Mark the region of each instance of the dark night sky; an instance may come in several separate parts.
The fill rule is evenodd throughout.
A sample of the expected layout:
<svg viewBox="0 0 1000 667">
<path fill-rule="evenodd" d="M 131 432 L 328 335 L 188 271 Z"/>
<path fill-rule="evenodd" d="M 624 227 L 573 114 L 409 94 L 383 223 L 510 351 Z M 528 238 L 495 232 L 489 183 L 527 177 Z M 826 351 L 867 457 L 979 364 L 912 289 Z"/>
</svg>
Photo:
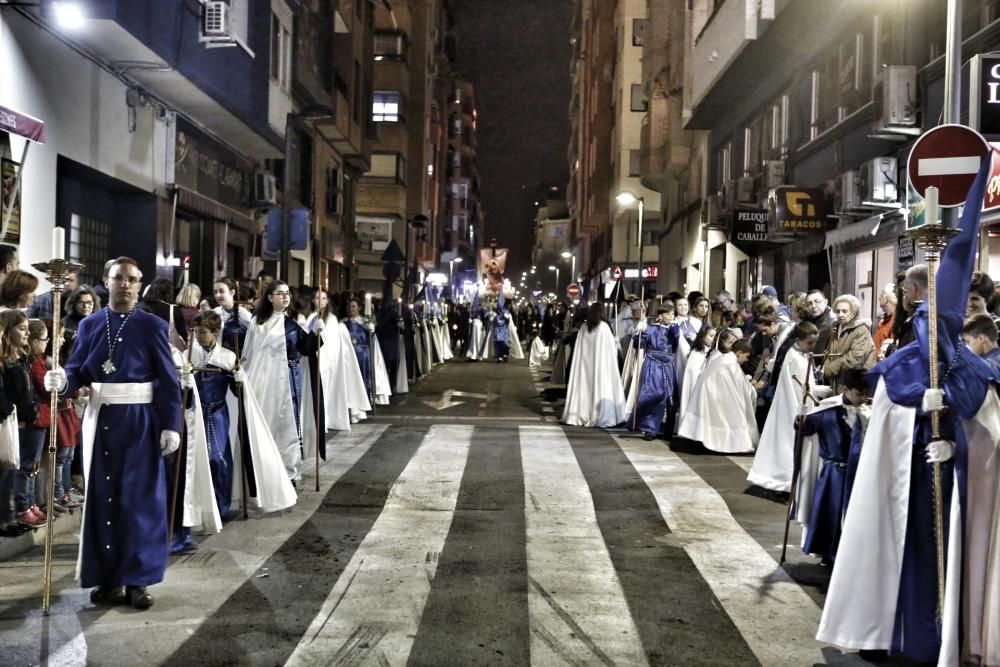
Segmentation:
<svg viewBox="0 0 1000 667">
<path fill-rule="evenodd" d="M 536 196 L 541 184 L 555 184 L 563 191 L 568 179 L 567 147 L 569 135 L 570 61 L 569 29 L 573 10 L 572 0 L 458 0 L 453 4 L 457 45 L 456 70 L 475 85 L 478 108 L 478 159 L 482 203 L 486 214 L 486 242 L 495 237 L 499 246 L 512 249 L 508 274 L 529 264 Z"/>
</svg>

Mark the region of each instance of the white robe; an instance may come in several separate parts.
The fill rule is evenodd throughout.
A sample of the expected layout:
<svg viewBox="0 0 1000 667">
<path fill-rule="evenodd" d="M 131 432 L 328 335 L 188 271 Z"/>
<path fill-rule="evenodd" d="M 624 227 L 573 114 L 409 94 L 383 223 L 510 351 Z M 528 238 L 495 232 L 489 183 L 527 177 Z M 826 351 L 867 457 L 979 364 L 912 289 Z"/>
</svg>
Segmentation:
<svg viewBox="0 0 1000 667">
<path fill-rule="evenodd" d="M 403 328 L 401 326 L 397 335 L 398 345 L 398 359 L 395 382 L 393 389 L 395 394 L 404 394 L 409 392 L 408 365 L 408 361 L 406 345 L 406 341 Z"/>
<path fill-rule="evenodd" d="M 565 405 L 562 421 L 569 425 L 608 428 L 623 422 L 625 418 L 625 399 L 617 369 L 617 349 L 613 333 L 606 323 L 601 322 L 593 332 L 585 325 L 579 330 L 574 347 Z"/>
<path fill-rule="evenodd" d="M 880 379 L 876 392 L 834 568 L 816 639 L 852 649 L 885 649 L 891 646 L 908 517 L 915 408 L 896 405 L 888 397 L 884 380 Z M 991 591 L 995 599 L 1000 570 L 995 562 L 986 567 L 984 549 L 970 549 L 964 554 L 966 569 L 973 563 L 972 579 L 962 582 L 961 571 L 963 556 L 961 530 L 949 530 L 944 611 L 942 615 L 942 643 L 938 666 L 958 665 L 963 640 L 959 636 L 960 606 L 973 609 L 972 623 L 965 622 L 966 632 L 978 648 L 982 619 L 983 591 Z M 973 462 L 989 461 L 992 468 L 988 473 L 996 483 L 1000 437 L 1000 401 L 992 387 L 977 416 L 962 423 L 969 444 L 970 488 L 974 494 L 983 489 L 972 482 L 972 474 L 983 472 L 972 467 Z M 994 520 L 998 502 L 995 496 L 977 507 L 970 499 L 971 522 L 984 518 L 992 530 L 990 535 L 979 534 L 967 523 L 965 540 L 997 540 Z M 993 656 L 983 664 L 996 665 L 999 659 L 997 643 L 1000 623 L 994 598 L 990 621 L 989 650 Z M 953 492 L 950 510 L 951 526 L 960 526 L 959 494 Z"/>
<path fill-rule="evenodd" d="M 795 422 L 802 400 L 802 388 L 793 378 L 805 382 L 807 367 L 807 357 L 794 346 L 788 350 L 781 369 L 774 398 L 763 429 L 748 479 L 751 483 L 773 491 L 790 492 L 794 461 Z M 802 458 L 803 466 L 818 464 L 816 452 L 803 449 Z M 830 395 L 830 388 L 810 383 L 813 396 L 822 398 Z"/>
<path fill-rule="evenodd" d="M 301 453 L 299 432 L 296 425 L 294 405 L 290 388 L 285 330 L 285 314 L 275 313 L 263 324 L 258 324 L 256 318 L 251 324 L 247 332 L 244 355 L 247 360 L 245 370 L 248 385 L 256 397 L 266 397 L 261 406 L 264 419 L 268 424 L 273 438 L 281 453 L 286 471 L 290 479 L 300 478 Z"/>
<path fill-rule="evenodd" d="M 692 393 L 689 405 L 678 432 L 681 437 L 700 442 L 709 450 L 724 453 L 750 453 L 757 446 L 758 434 L 754 413 L 756 402 L 756 391 L 742 372 L 735 354 L 731 352 L 716 356 L 703 371 Z"/>
</svg>

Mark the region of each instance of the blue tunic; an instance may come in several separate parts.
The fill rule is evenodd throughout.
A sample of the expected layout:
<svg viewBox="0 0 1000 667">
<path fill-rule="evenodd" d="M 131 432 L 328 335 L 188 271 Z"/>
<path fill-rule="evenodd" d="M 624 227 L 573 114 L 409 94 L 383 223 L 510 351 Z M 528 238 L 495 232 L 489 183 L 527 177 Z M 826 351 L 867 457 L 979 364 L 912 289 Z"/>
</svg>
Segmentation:
<svg viewBox="0 0 1000 667">
<path fill-rule="evenodd" d="M 663 422 L 674 405 L 677 383 L 674 355 L 681 335 L 679 327 L 675 324 L 665 325 L 656 323 L 650 326 L 640 334 L 633 334 L 634 340 L 638 340 L 641 334 L 644 358 L 639 381 L 639 392 L 636 404 L 638 428 L 641 432 L 660 434 Z M 630 418 L 627 423 L 633 423 Z"/>
<path fill-rule="evenodd" d="M 817 436 L 820 456 L 823 463 L 814 491 L 812 508 L 808 522 L 808 532 L 802 548 L 805 553 L 818 555 L 834 561 L 842 530 L 842 522 L 845 515 L 853 477 L 848 471 L 852 457 L 856 468 L 863 433 L 860 417 L 856 420 L 853 427 L 848 425 L 846 407 L 842 404 L 808 414 L 803 427 L 803 436 Z"/>
<path fill-rule="evenodd" d="M 371 372 L 372 370 L 370 342 L 370 333 L 365 325 L 352 319 L 348 319 L 344 323 L 348 330 L 358 361 L 366 388 L 370 396 L 373 396 Z"/>
<path fill-rule="evenodd" d="M 167 322 L 136 308 L 122 329 L 123 316 L 104 308 L 80 322 L 73 352 L 65 367 L 68 393 L 97 382 L 124 383 L 154 383 L 154 402 L 146 404 L 105 405 L 100 410 L 91 460 L 83 462 L 89 469 L 80 574 L 82 586 L 152 585 L 161 581 L 167 564 L 167 495 L 164 466 L 159 444 L 161 430 L 181 430 L 180 390 L 168 343 Z M 120 338 L 112 358 L 117 370 L 107 376 L 101 366 L 109 357 L 107 320 L 111 327 L 111 338 Z"/>
<path fill-rule="evenodd" d="M 195 376 L 204 420 L 209 452 L 209 461 L 216 500 L 220 515 L 224 520 L 229 513 L 231 504 L 233 480 L 233 458 L 229 438 L 231 418 L 227 404 L 227 392 L 232 388 L 235 394 L 235 383 L 231 374 L 227 372 L 197 372 Z"/>
<path fill-rule="evenodd" d="M 221 336 L 221 343 L 225 348 L 235 352 L 237 348 L 236 343 L 239 343 L 238 349 L 242 352 L 245 348 L 245 341 L 248 329 L 247 324 L 239 318 L 239 307 L 235 306 L 232 310 L 227 310 L 221 307 L 215 309 L 223 321 L 223 326 Z"/>
<path fill-rule="evenodd" d="M 506 317 L 506 311 L 502 309 L 498 309 L 493 316 L 494 353 L 497 359 L 502 360 L 509 357 L 509 350 L 510 334 L 508 324 Z"/>
<path fill-rule="evenodd" d="M 297 430 L 300 438 L 302 433 L 300 416 L 301 412 L 302 390 L 301 356 L 307 356 L 312 357 L 317 356 L 319 338 L 317 334 L 307 332 L 289 317 L 284 317 L 284 323 L 289 379 Z"/>
</svg>

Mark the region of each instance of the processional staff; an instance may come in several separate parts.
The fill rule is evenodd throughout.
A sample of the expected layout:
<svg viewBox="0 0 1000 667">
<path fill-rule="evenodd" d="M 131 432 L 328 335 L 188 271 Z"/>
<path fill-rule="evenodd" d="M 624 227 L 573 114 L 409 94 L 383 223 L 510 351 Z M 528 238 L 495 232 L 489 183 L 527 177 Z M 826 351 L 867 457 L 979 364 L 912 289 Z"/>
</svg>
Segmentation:
<svg viewBox="0 0 1000 667">
<path fill-rule="evenodd" d="M 52 245 L 52 261 L 32 264 L 34 268 L 43 273 L 52 286 L 53 304 L 52 331 L 51 339 L 53 368 L 58 368 L 60 364 L 60 357 L 62 294 L 65 289 L 70 275 L 78 273 L 84 268 L 82 264 L 66 260 L 64 255 L 65 243 L 65 230 L 59 226 L 53 230 Z M 59 395 L 53 390 L 50 394 L 50 412 L 48 458 L 49 473 L 47 481 L 46 497 L 54 503 L 55 493 L 55 474 L 57 462 L 57 420 Z M 50 609 L 52 578 L 54 525 L 57 517 L 56 512 L 50 512 L 45 536 L 43 570 L 43 592 L 42 611 L 48 616 Z"/>
</svg>

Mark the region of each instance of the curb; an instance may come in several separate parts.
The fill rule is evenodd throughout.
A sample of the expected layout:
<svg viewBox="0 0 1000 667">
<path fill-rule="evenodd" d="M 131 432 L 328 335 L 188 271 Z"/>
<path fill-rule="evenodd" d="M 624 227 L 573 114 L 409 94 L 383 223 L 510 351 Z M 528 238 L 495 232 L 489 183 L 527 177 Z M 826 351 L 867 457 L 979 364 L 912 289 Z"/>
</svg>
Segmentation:
<svg viewBox="0 0 1000 667">
<path fill-rule="evenodd" d="M 81 525 L 83 512 L 80 508 L 58 516 L 55 521 L 42 528 L 29 531 L 17 537 L 11 538 L 0 538 L 0 562 L 11 560 L 37 546 L 43 546 L 45 542 L 47 531 L 54 527 L 54 537 L 79 532 Z"/>
</svg>

